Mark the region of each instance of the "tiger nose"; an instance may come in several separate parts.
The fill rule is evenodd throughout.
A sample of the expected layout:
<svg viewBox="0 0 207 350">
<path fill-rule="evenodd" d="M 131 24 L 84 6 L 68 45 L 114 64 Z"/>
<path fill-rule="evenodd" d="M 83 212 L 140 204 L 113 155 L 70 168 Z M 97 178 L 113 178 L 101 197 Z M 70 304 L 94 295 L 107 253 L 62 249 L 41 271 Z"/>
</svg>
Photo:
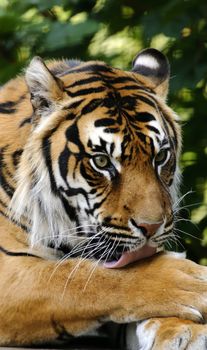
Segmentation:
<svg viewBox="0 0 207 350">
<path fill-rule="evenodd" d="M 137 224 L 135 221 L 135 220 L 132 219 L 131 221 L 133 225 L 137 227 L 139 229 L 140 229 L 143 235 L 148 238 L 149 237 L 153 236 L 159 228 L 163 223 L 164 222 L 155 223 L 151 224 L 145 223 L 141 223 Z"/>
</svg>

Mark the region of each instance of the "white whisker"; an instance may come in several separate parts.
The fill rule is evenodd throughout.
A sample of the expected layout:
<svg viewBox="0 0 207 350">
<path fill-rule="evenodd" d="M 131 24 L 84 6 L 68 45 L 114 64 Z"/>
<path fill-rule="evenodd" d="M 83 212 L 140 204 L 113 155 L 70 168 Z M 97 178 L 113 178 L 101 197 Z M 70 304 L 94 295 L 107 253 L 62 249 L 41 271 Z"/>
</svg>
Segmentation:
<svg viewBox="0 0 207 350">
<path fill-rule="evenodd" d="M 196 206 L 202 204 L 202 202 L 196 202 L 198 203 L 194 203 L 187 205 L 185 205 L 181 207 L 179 207 L 176 209 L 174 209 L 174 213 L 176 214 L 178 212 L 182 210 L 188 210 L 188 208 Z"/>
<path fill-rule="evenodd" d="M 62 299 L 63 299 L 66 289 L 70 279 L 72 279 L 76 273 L 78 269 L 79 268 L 81 263 L 83 263 L 86 259 L 90 258 L 92 252 L 90 251 L 87 255 L 82 258 L 81 256 L 79 259 L 79 260 L 70 273 L 66 281 L 63 291 L 62 295 Z M 98 248 L 93 251 L 93 254 L 100 249 L 100 248 L 101 243 Z M 103 245 L 106 242 L 102 242 Z"/>
<path fill-rule="evenodd" d="M 87 280 L 83 289 L 83 293 L 85 291 L 88 284 L 91 279 L 94 272 L 96 268 L 99 264 L 100 262 L 103 258 L 106 252 L 106 250 L 104 250 L 104 251 L 101 255 L 99 259 L 95 262 L 94 261 L 94 265 L 90 272 L 89 276 Z M 104 248 L 106 248 L 107 250 L 108 245 L 107 247 L 107 243 Z"/>
<path fill-rule="evenodd" d="M 184 200 L 184 198 L 190 194 L 192 194 L 194 191 L 191 190 L 189 191 L 184 194 L 179 198 L 178 199 L 173 205 L 173 210 L 177 207 L 178 207 L 180 203 Z"/>
<path fill-rule="evenodd" d="M 194 238 L 192 239 L 196 239 L 202 242 L 202 239 L 199 238 L 189 233 L 177 228 L 173 229 L 176 231 L 178 231 L 188 236 Z"/>
</svg>

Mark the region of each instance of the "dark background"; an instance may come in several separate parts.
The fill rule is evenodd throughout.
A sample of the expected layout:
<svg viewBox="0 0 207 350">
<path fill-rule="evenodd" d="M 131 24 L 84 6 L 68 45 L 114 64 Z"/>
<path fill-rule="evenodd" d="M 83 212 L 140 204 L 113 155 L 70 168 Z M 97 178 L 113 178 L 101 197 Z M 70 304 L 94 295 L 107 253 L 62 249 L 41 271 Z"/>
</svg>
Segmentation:
<svg viewBox="0 0 207 350">
<path fill-rule="evenodd" d="M 189 257 L 207 266 L 207 116 L 207 0 L 150 0 L 146 1 L 130 0 L 72 0 L 68 1 L 46 0 L 0 0 L 0 83 L 2 84 L 12 77 L 19 73 L 34 55 L 39 55 L 44 58 L 63 58 L 100 59 L 120 68 L 129 69 L 133 58 L 140 49 L 151 46 L 163 51 L 167 55 L 171 65 L 171 76 L 169 100 L 169 104 L 182 117 L 184 142 L 181 164 L 183 172 L 183 184 L 181 190 L 182 194 L 188 193 L 179 206 L 183 207 L 178 216 L 191 221 L 179 221 L 174 235 L 179 235 L 180 244 L 171 242 L 168 248 L 183 249 L 182 245 L 187 249 Z"/>
</svg>

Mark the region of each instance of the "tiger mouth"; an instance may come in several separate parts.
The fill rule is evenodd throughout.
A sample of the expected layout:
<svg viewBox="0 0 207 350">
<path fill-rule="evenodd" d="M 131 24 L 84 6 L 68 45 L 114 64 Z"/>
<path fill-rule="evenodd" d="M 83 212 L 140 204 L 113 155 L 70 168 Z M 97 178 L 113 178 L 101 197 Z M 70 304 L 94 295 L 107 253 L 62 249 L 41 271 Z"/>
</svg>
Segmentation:
<svg viewBox="0 0 207 350">
<path fill-rule="evenodd" d="M 157 253 L 157 248 L 155 248 L 151 247 L 146 244 L 141 248 L 135 251 L 127 252 L 123 253 L 119 259 L 118 261 L 105 262 L 104 265 L 104 267 L 109 268 L 121 268 L 126 266 L 130 264 L 138 261 L 142 259 L 148 258 Z"/>
<path fill-rule="evenodd" d="M 150 257 L 155 254 L 156 254 L 157 250 L 157 247 L 152 247 L 147 244 L 141 245 L 139 244 L 135 245 L 134 242 L 130 245 L 126 245 L 126 243 L 120 243 L 113 249 L 114 244 L 115 240 L 111 240 L 110 245 L 103 249 L 96 252 L 90 252 L 92 253 L 91 258 L 95 259 L 100 262 L 102 262 L 104 267 L 107 268 L 119 268 L 124 267 L 130 264 L 138 261 L 145 258 Z"/>
<path fill-rule="evenodd" d="M 111 242 L 111 246 L 108 247 L 107 250 L 103 248 L 102 251 L 96 252 L 94 252 L 93 259 L 94 257 L 97 261 L 98 260 L 106 262 L 118 261 L 121 257 L 123 253 L 129 251 L 129 247 L 125 246 L 121 244 L 119 246 L 118 245 L 114 251 L 113 249 L 111 253 L 110 254 L 110 249 L 112 249 L 113 242 L 112 244 Z"/>
<path fill-rule="evenodd" d="M 101 262 L 107 262 L 118 261 L 125 252 L 129 252 L 133 250 L 139 249 L 140 245 L 140 240 L 134 238 L 132 241 L 131 237 L 126 237 L 125 239 L 121 239 L 118 235 L 113 235 L 113 237 L 110 236 L 112 235 L 95 236 L 90 237 L 90 244 L 86 243 L 82 244 L 80 250 L 76 250 L 76 247 L 72 248 L 66 245 L 62 244 L 59 246 L 58 250 L 62 251 L 64 255 L 68 255 L 68 257 L 73 258 L 83 258 L 94 259 Z"/>
<path fill-rule="evenodd" d="M 155 247 L 150 246 L 141 239 L 142 238 L 129 236 L 123 233 L 116 234 L 108 232 L 99 235 L 91 232 L 90 237 L 90 243 L 85 242 L 81 245 L 81 249 L 76 250 L 76 247 L 69 249 L 69 247 L 61 245 L 59 248 L 62 252 L 70 258 L 92 259 L 103 264 L 107 268 L 117 268 L 122 267 L 139 260 L 155 254 L 157 250 L 157 246 Z"/>
</svg>

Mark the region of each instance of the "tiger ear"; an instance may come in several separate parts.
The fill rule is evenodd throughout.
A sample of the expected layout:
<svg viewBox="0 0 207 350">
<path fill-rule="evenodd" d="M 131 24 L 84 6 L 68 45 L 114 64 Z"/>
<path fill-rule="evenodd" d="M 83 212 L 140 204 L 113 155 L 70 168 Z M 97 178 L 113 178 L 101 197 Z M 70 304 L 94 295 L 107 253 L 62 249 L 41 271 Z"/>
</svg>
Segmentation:
<svg viewBox="0 0 207 350">
<path fill-rule="evenodd" d="M 63 84 L 61 80 L 52 74 L 43 61 L 40 57 L 34 57 L 26 70 L 25 77 L 26 82 L 31 96 L 31 101 L 35 114 L 40 117 L 50 115 L 55 109 L 55 104 L 62 99 L 63 95 Z"/>
<path fill-rule="evenodd" d="M 132 71 L 140 75 L 145 77 L 144 82 L 147 86 L 151 88 L 162 98 L 166 99 L 168 91 L 169 80 L 170 72 L 170 67 L 167 57 L 157 50 L 152 48 L 148 48 L 140 52 L 135 58 L 133 62 L 133 66 Z"/>
</svg>

